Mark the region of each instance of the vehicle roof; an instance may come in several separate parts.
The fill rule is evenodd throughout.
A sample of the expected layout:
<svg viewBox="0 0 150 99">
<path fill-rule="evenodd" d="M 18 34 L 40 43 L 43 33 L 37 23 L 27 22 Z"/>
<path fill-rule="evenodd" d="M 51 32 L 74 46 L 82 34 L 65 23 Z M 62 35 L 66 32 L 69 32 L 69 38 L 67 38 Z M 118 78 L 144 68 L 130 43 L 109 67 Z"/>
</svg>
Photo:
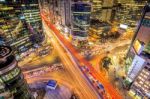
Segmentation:
<svg viewBox="0 0 150 99">
<path fill-rule="evenodd" d="M 57 83 L 57 81 L 55 80 L 49 80 L 47 84 L 49 86 L 55 87 Z"/>
<path fill-rule="evenodd" d="M 104 86 L 100 83 L 98 83 L 98 86 L 102 89 L 104 89 Z"/>
</svg>

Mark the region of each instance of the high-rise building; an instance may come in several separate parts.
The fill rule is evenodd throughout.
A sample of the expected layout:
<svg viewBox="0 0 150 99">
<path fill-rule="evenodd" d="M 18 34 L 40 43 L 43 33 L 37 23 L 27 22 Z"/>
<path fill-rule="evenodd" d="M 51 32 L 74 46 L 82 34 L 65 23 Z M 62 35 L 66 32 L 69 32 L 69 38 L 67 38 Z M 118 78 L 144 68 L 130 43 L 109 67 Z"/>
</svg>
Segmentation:
<svg viewBox="0 0 150 99">
<path fill-rule="evenodd" d="M 150 99 L 150 31 L 150 9 L 149 5 L 146 5 L 144 9 L 144 12 L 141 20 L 139 24 L 136 32 L 134 36 L 128 53 L 126 62 L 127 76 L 127 80 L 130 84 L 130 89 L 135 95 L 142 97 L 149 97 Z"/>
<path fill-rule="evenodd" d="M 85 40 L 87 40 L 88 35 L 87 32 L 90 25 L 90 21 L 91 9 L 91 4 L 88 2 L 78 1 L 76 2 L 72 2 L 71 9 L 72 20 L 71 21 L 72 29 L 72 33 L 73 39 L 75 39 L 80 41 Z"/>
<path fill-rule="evenodd" d="M 53 24 L 55 24 L 58 29 L 62 32 L 60 33 L 66 33 L 66 32 L 70 35 L 71 35 L 73 39 L 80 40 L 87 40 L 87 34 L 88 28 L 90 25 L 91 6 L 91 3 L 88 1 L 90 0 L 81 0 L 83 1 L 75 0 L 48 0 L 50 1 L 45 0 L 43 1 L 39 0 L 42 7 L 40 8 L 44 7 L 44 11 L 45 10 L 48 12 L 49 16 L 47 16 Z"/>
<path fill-rule="evenodd" d="M 14 56 L 12 55 L 12 51 L 10 47 L 2 46 L 0 46 L 0 98 L 3 99 L 32 99 L 32 97 L 29 91 L 28 86 L 25 80 L 24 79 L 24 78 L 23 74 L 22 74 L 20 69 L 17 65 L 17 61 L 16 61 Z"/>
<path fill-rule="evenodd" d="M 71 5 L 71 1 L 69 0 L 59 0 L 58 3 L 58 13 L 60 16 L 61 17 L 61 21 L 60 21 L 62 25 L 66 26 L 64 25 L 68 26 L 72 25 L 70 24 L 71 18 L 71 13 L 70 15 L 71 11 L 71 7 L 70 9 Z"/>
<path fill-rule="evenodd" d="M 69 35 L 71 31 L 71 0 L 57 0 L 58 5 L 57 16 L 58 16 L 57 21 L 57 25 L 59 25 L 61 32 L 65 34 L 66 36 L 70 36 Z"/>
<path fill-rule="evenodd" d="M 0 1 L 0 35 L 1 39 L 0 40 L 1 44 L 10 45 L 14 50 L 15 48 L 15 53 L 23 52 L 30 48 L 30 46 L 33 44 L 30 41 L 30 34 L 27 27 L 27 24 L 23 17 L 21 13 L 22 13 L 21 10 L 20 5 L 17 5 L 16 2 L 6 1 Z"/>
<path fill-rule="evenodd" d="M 21 0 L 21 3 L 22 13 L 28 25 L 29 30 L 31 34 L 31 41 L 33 44 L 37 44 L 43 41 L 44 37 L 43 31 L 41 18 L 40 15 L 40 11 L 39 7 L 38 0 Z"/>
<path fill-rule="evenodd" d="M 102 22 L 103 21 L 107 21 L 107 22 L 111 20 L 112 14 L 112 9 L 114 4 L 114 0 L 103 0 L 102 8 L 101 17 Z"/>
<path fill-rule="evenodd" d="M 40 16 L 38 3 L 37 0 L 1 0 L 0 3 L 0 44 L 3 44 L 11 46 L 15 51 L 14 53 L 17 55 L 22 53 L 23 52 L 24 52 L 31 48 L 34 44 L 38 44 L 42 42 L 44 38 L 42 27 L 42 24 Z"/>
<path fill-rule="evenodd" d="M 141 13 L 145 4 L 146 4 L 147 0 L 142 0 L 140 3 L 140 0 L 118 0 L 118 4 L 120 4 L 120 7 L 117 8 L 116 11 L 115 19 L 113 19 L 117 22 L 122 23 L 120 24 L 125 24 L 134 28 L 139 23 L 136 21 L 140 20 L 141 14 L 143 13 Z"/>
<path fill-rule="evenodd" d="M 91 18 L 94 19 L 101 20 L 101 16 L 100 18 L 102 10 L 102 2 L 103 4 L 102 0 L 92 0 L 92 12 L 91 10 L 92 14 L 91 12 Z"/>
<path fill-rule="evenodd" d="M 118 7 L 118 3 L 117 0 L 91 0 L 92 6 L 92 12 L 91 17 L 92 19 L 96 19 L 102 21 L 108 22 L 113 21 L 116 13 L 116 8 Z"/>
</svg>

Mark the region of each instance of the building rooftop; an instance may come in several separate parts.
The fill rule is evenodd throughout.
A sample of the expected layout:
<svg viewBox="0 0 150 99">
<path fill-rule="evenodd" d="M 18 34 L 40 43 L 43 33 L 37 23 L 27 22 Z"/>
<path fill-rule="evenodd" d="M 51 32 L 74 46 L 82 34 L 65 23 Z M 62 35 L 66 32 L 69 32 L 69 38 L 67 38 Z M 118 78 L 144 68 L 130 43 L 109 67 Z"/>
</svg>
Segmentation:
<svg viewBox="0 0 150 99">
<path fill-rule="evenodd" d="M 1 69 L 9 65 L 10 64 L 11 64 L 15 57 L 12 55 L 11 56 L 12 51 L 10 47 L 4 46 L 0 46 L 0 69 Z"/>
<path fill-rule="evenodd" d="M 91 27 L 99 28 L 100 27 L 110 26 L 112 25 L 106 22 L 101 21 L 92 19 L 90 25 L 91 23 Z"/>
<path fill-rule="evenodd" d="M 1 59 L 8 56 L 10 54 L 11 54 L 12 51 L 10 47 L 6 46 L 0 46 L 0 59 Z"/>
</svg>

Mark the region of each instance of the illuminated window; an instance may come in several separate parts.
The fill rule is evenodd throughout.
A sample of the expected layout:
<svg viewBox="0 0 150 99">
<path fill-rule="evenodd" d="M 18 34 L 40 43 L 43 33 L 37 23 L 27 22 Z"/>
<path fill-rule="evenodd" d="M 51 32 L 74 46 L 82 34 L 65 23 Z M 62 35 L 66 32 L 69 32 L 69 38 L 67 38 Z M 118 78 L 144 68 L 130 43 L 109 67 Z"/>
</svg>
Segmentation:
<svg viewBox="0 0 150 99">
<path fill-rule="evenodd" d="M 139 76 L 138 78 L 143 81 L 145 80 L 143 78 Z"/>
<path fill-rule="evenodd" d="M 142 80 L 141 82 L 140 80 L 139 84 L 143 84 Z"/>
<path fill-rule="evenodd" d="M 3 76 L 2 77 L 3 80 L 6 81 L 11 80 L 11 79 L 19 74 L 20 70 L 19 68 L 15 68 L 14 70 L 7 74 Z"/>
<path fill-rule="evenodd" d="M 139 85 L 136 81 L 135 84 L 136 86 L 140 86 Z"/>
<path fill-rule="evenodd" d="M 2 79 L 0 77 L 0 83 L 3 83 Z"/>
</svg>

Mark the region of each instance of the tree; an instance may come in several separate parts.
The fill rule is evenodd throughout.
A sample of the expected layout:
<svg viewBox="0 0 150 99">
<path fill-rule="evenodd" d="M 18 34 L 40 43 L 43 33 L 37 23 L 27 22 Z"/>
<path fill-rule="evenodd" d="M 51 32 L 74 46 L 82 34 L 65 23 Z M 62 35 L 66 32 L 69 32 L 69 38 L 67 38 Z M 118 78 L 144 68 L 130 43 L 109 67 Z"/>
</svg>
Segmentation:
<svg viewBox="0 0 150 99">
<path fill-rule="evenodd" d="M 110 63 L 111 65 L 111 59 L 108 57 L 104 57 L 102 60 L 102 65 L 107 71 L 109 68 Z"/>
</svg>

